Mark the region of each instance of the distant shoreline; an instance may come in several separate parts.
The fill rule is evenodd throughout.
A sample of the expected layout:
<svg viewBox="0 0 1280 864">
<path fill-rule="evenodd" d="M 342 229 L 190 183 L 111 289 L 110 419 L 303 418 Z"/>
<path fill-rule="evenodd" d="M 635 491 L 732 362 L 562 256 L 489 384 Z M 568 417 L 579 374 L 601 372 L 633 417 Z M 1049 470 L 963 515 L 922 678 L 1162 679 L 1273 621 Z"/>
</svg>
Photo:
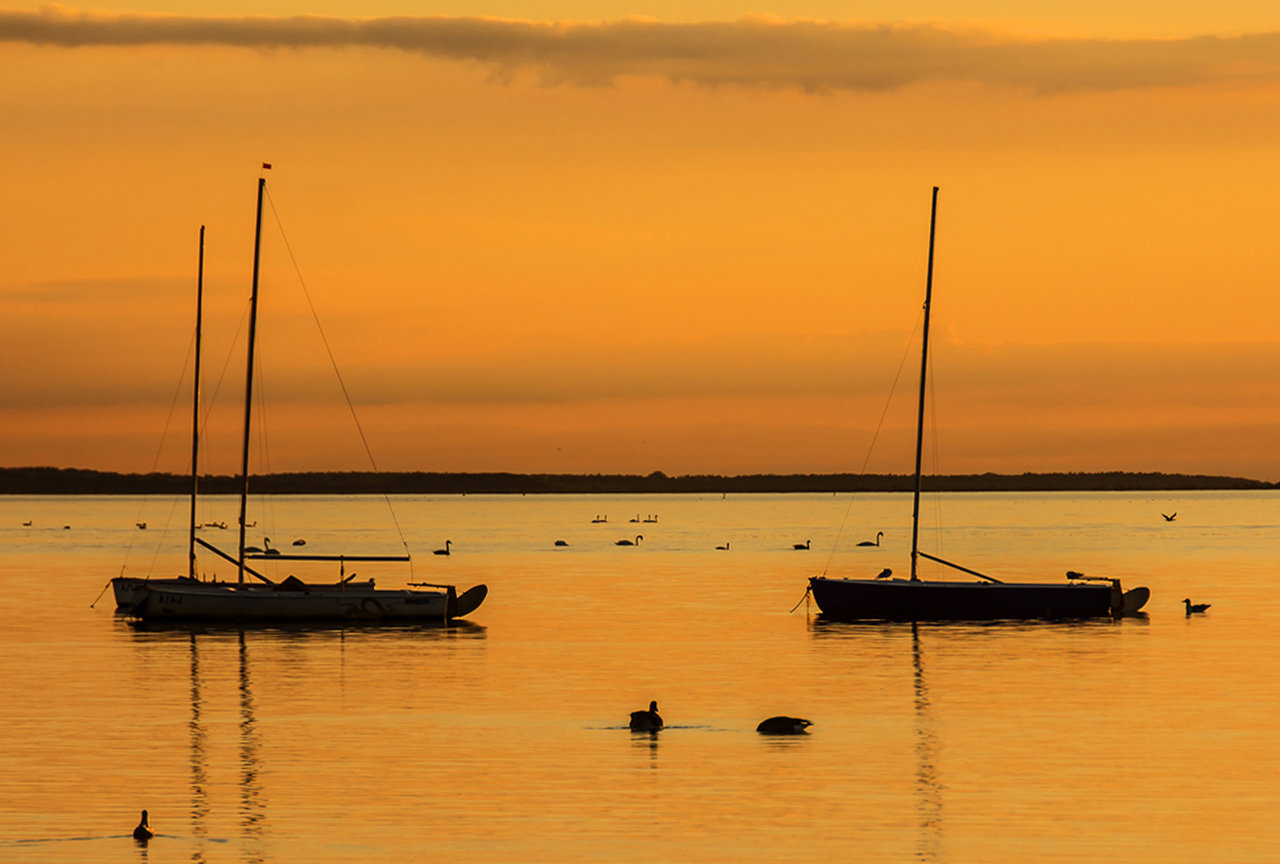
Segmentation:
<svg viewBox="0 0 1280 864">
<path fill-rule="evenodd" d="M 913 490 L 912 475 L 885 474 L 693 475 L 670 476 L 658 471 L 647 475 L 400 472 L 322 472 L 269 474 L 251 477 L 251 490 L 258 494 L 607 494 L 904 492 Z M 922 484 L 925 491 L 1170 491 L 1275 489 L 1278 483 L 1225 476 L 1124 472 L 1065 472 L 1061 473 L 983 474 L 925 476 Z M 80 469 L 30 468 L 0 468 L 0 495 L 116 495 L 186 493 L 190 488 L 189 476 L 161 473 L 133 474 Z M 238 494 L 237 477 L 210 474 L 200 478 L 200 491 L 206 494 Z"/>
</svg>

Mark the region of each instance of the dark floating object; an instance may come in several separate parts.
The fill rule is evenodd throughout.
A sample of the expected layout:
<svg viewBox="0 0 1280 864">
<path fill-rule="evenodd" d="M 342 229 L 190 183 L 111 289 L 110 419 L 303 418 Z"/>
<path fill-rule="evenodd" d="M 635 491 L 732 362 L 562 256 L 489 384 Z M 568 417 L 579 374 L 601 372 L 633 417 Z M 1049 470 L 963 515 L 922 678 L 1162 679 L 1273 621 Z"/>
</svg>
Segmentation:
<svg viewBox="0 0 1280 864">
<path fill-rule="evenodd" d="M 1177 513 L 1175 512 L 1172 514 L 1167 514 L 1161 513 L 1162 516 L 1166 521 L 1171 522 L 1176 519 Z"/>
<path fill-rule="evenodd" d="M 295 539 L 292 543 L 293 546 L 306 546 L 306 539 L 298 538 L 300 539 Z"/>
<path fill-rule="evenodd" d="M 643 732 L 656 732 L 664 727 L 664 721 L 657 711 L 657 701 L 651 701 L 649 709 L 631 712 L 629 725 L 630 731 Z"/>
<path fill-rule="evenodd" d="M 451 544 L 451 540 L 446 540 L 445 547 L 441 549 L 434 550 L 432 554 L 447 556 L 451 554 L 450 549 Z"/>
<path fill-rule="evenodd" d="M 722 546 L 717 546 L 715 550 L 724 551 L 728 551 L 730 548 L 730 542 L 726 540 L 726 543 Z"/>
<path fill-rule="evenodd" d="M 804 544 L 797 543 L 793 545 L 793 550 L 807 550 L 811 548 L 811 540 L 806 540 Z"/>
<path fill-rule="evenodd" d="M 554 545 L 558 547 L 566 547 L 569 545 L 566 540 L 560 539 L 554 540 Z"/>
<path fill-rule="evenodd" d="M 607 522 L 607 514 L 602 518 L 598 513 L 597 516 L 592 520 L 592 524 L 598 524 Z"/>
<path fill-rule="evenodd" d="M 153 838 L 155 833 L 150 829 L 148 822 L 148 811 L 144 809 L 141 813 L 140 823 L 133 830 L 132 835 L 134 839 L 145 842 Z"/>
<path fill-rule="evenodd" d="M 877 547 L 880 545 L 880 541 L 884 533 L 883 531 L 878 531 L 876 537 L 875 541 L 864 540 L 857 543 L 856 545 L 862 547 L 869 547 L 873 546 Z"/>
<path fill-rule="evenodd" d="M 766 719 L 757 726 L 756 731 L 762 734 L 777 735 L 795 735 L 806 734 L 807 727 L 813 725 L 810 720 L 785 716 L 775 716 Z"/>
<path fill-rule="evenodd" d="M 147 522 L 137 522 L 136 527 L 141 530 L 145 530 L 147 527 Z"/>
<path fill-rule="evenodd" d="M 889 568 L 884 568 L 876 577 L 876 579 L 889 579 L 892 575 L 892 570 Z"/>
<path fill-rule="evenodd" d="M 615 545 L 620 546 L 638 546 L 643 538 L 643 535 L 637 535 L 634 541 L 626 539 L 616 541 Z"/>
<path fill-rule="evenodd" d="M 1186 609 L 1186 615 L 1204 613 L 1212 604 L 1192 604 L 1189 598 L 1184 598 L 1183 602 Z"/>
</svg>

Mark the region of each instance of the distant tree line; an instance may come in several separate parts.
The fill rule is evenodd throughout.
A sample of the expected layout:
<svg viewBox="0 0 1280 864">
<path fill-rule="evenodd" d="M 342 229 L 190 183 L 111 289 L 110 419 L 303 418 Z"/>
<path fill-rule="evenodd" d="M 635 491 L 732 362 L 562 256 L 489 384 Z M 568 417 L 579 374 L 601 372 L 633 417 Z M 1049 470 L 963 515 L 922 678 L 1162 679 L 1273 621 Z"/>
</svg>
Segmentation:
<svg viewBox="0 0 1280 864">
<path fill-rule="evenodd" d="M 912 491 L 912 475 L 888 474 L 693 475 L 669 476 L 657 470 L 648 475 L 397 472 L 330 472 L 278 473 L 251 477 L 250 490 L 258 494 L 505 494 L 897 492 Z M 1120 472 L 1072 472 L 1068 473 L 978 474 L 925 476 L 921 484 L 926 491 L 1149 491 L 1271 489 L 1276 483 L 1223 476 Z M 92 495 L 181 494 L 190 490 L 190 476 L 162 473 L 128 474 L 80 469 L 30 467 L 0 469 L 0 494 L 63 494 Z M 231 475 L 202 475 L 198 484 L 203 494 L 239 494 L 239 479 Z"/>
</svg>

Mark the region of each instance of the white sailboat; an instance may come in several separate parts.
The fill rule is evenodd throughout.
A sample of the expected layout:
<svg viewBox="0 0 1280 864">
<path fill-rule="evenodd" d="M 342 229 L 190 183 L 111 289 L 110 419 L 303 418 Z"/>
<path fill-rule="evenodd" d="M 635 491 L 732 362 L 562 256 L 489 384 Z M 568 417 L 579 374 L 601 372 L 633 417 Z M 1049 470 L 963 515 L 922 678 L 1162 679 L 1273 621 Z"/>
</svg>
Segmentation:
<svg viewBox="0 0 1280 864">
<path fill-rule="evenodd" d="M 373 579 L 358 581 L 344 573 L 348 562 L 409 562 L 409 556 L 283 554 L 276 551 L 256 552 L 246 548 L 245 539 L 249 473 L 249 457 L 263 201 L 265 178 L 259 177 L 252 289 L 249 320 L 243 444 L 241 465 L 239 539 L 237 554 L 232 555 L 195 536 L 196 462 L 199 438 L 193 431 L 192 514 L 189 541 L 189 571 L 186 576 L 160 579 L 113 579 L 118 604 L 123 602 L 126 614 L 147 623 L 195 621 L 229 623 L 373 622 L 378 623 L 447 622 L 466 616 L 480 606 L 488 592 L 483 583 L 459 594 L 454 586 L 411 582 L 403 588 L 377 588 Z M 275 561 L 335 562 L 340 569 L 337 582 L 308 583 L 292 575 L 277 583 L 252 568 L 245 562 L 266 558 Z M 195 577 L 195 547 L 199 545 L 237 566 L 236 582 L 201 581 Z"/>
<path fill-rule="evenodd" d="M 824 575 L 810 578 L 809 590 L 823 615 L 838 620 L 972 620 L 1117 617 L 1138 612 L 1150 594 L 1144 586 L 1124 593 L 1119 580 L 1108 577 L 1088 577 L 1073 571 L 1066 572 L 1066 581 L 1049 583 L 1008 583 L 920 551 L 918 545 L 923 433 L 938 187 L 933 187 L 928 264 L 924 310 L 923 341 L 917 421 L 912 539 L 909 579 L 895 578 L 888 569 L 872 579 L 830 578 Z M 920 556 L 979 579 L 975 581 L 919 579 L 917 566 Z"/>
</svg>

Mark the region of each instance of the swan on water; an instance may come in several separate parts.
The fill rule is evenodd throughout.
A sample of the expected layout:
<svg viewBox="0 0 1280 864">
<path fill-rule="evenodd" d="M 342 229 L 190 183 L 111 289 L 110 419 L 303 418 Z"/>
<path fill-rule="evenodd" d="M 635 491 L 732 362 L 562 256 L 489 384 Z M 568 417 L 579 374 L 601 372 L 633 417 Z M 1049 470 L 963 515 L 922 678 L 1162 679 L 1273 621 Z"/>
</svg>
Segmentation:
<svg viewBox="0 0 1280 864">
<path fill-rule="evenodd" d="M 793 545 L 793 550 L 807 550 L 811 548 L 811 540 L 806 540 L 804 544 L 797 543 Z"/>
<path fill-rule="evenodd" d="M 862 547 L 880 546 L 880 541 L 884 533 L 883 531 L 878 531 L 876 537 L 875 541 L 866 540 L 858 542 L 856 545 Z"/>
<path fill-rule="evenodd" d="M 637 535 L 634 541 L 626 539 L 616 541 L 615 545 L 620 546 L 638 546 L 643 538 L 643 535 Z"/>
<path fill-rule="evenodd" d="M 450 549 L 451 544 L 451 540 L 446 540 L 445 547 L 441 549 L 434 550 L 432 554 L 438 555 L 442 555 L 447 556 L 451 554 Z"/>
</svg>

